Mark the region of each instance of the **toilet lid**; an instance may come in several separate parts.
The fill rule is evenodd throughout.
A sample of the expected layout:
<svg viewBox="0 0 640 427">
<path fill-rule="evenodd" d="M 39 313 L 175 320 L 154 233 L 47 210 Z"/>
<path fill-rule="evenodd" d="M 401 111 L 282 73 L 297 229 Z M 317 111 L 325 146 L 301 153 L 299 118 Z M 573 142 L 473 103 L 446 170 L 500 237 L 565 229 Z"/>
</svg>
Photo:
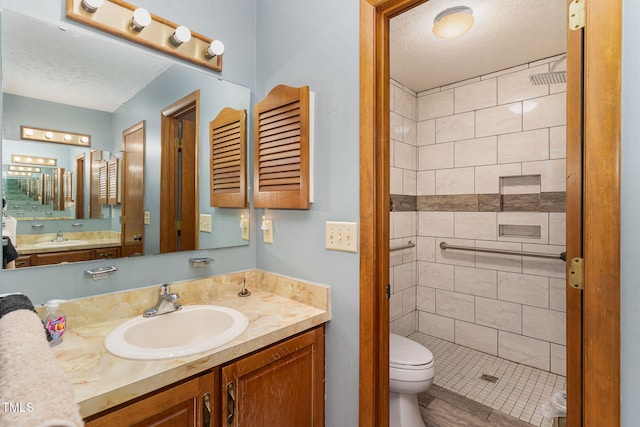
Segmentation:
<svg viewBox="0 0 640 427">
<path fill-rule="evenodd" d="M 395 334 L 390 334 L 390 340 L 389 344 L 390 352 L 390 365 L 415 366 L 427 365 L 433 361 L 433 354 L 424 346 L 414 341 L 402 336 Z"/>
</svg>

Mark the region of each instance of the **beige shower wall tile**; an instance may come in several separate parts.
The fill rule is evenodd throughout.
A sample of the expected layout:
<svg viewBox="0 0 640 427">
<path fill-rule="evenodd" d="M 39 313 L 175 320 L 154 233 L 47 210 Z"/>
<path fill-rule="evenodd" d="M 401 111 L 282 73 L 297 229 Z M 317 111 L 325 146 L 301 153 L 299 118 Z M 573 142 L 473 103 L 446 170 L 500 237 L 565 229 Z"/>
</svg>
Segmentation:
<svg viewBox="0 0 640 427">
<path fill-rule="evenodd" d="M 419 270 L 418 274 L 419 274 L 418 284 L 421 286 L 454 291 L 454 269 L 453 265 L 442 264 L 427 262 L 419 262 L 418 265 Z"/>
<path fill-rule="evenodd" d="M 523 324 L 522 333 L 526 336 L 562 345 L 566 345 L 566 314 L 563 312 L 538 308 L 524 305 L 523 308 Z"/>
<path fill-rule="evenodd" d="M 558 310 L 556 311 L 566 312 L 566 279 L 550 278 L 549 294 L 549 308 L 552 310 Z"/>
<path fill-rule="evenodd" d="M 455 266 L 454 274 L 455 284 L 455 291 L 461 293 L 497 299 L 497 271 L 493 270 L 460 266 Z"/>
<path fill-rule="evenodd" d="M 499 331 L 499 335 L 498 356 L 510 360 L 540 369 L 548 371 L 550 368 L 550 343 L 502 331 Z"/>
<path fill-rule="evenodd" d="M 549 213 L 549 244 L 556 245 L 566 245 L 566 213 Z"/>
<path fill-rule="evenodd" d="M 544 64 L 536 67 L 528 68 L 511 73 L 498 77 L 498 104 L 504 104 L 548 95 L 549 92 L 548 85 L 533 85 L 529 79 L 529 75 L 540 73 L 547 72 L 549 68 L 548 64 Z"/>
<path fill-rule="evenodd" d="M 522 306 L 519 304 L 480 297 L 476 297 L 475 305 L 476 321 L 475 323 L 494 328 L 515 333 L 521 333 L 522 327 Z"/>
<path fill-rule="evenodd" d="M 417 165 L 416 158 L 416 152 L 417 148 L 415 146 L 405 143 L 397 141 L 391 141 L 394 147 L 393 156 L 393 166 L 404 169 L 415 170 Z"/>
<path fill-rule="evenodd" d="M 455 156 L 455 167 L 459 168 L 460 167 L 497 164 L 498 152 L 497 137 L 491 136 L 492 137 L 480 138 L 456 142 L 454 152 Z"/>
<path fill-rule="evenodd" d="M 436 143 L 439 143 L 470 139 L 475 137 L 475 112 L 468 112 L 459 114 L 442 117 L 436 119 Z"/>
<path fill-rule="evenodd" d="M 418 213 L 418 234 L 422 236 L 449 237 L 454 237 L 454 212 L 426 212 L 422 211 Z"/>
<path fill-rule="evenodd" d="M 473 322 L 475 316 L 474 314 L 475 300 L 474 296 L 438 289 L 436 292 L 436 314 L 469 322 Z"/>
<path fill-rule="evenodd" d="M 417 195 L 421 196 L 426 195 L 436 195 L 436 174 L 434 169 L 429 171 L 418 171 L 416 175 L 416 189 Z"/>
<path fill-rule="evenodd" d="M 403 174 L 404 170 L 399 168 L 393 167 L 393 165 L 390 169 L 390 194 L 403 194 Z"/>
<path fill-rule="evenodd" d="M 526 101 L 523 101 L 523 109 L 525 112 L 523 118 L 523 130 L 566 125 L 566 92 L 559 93 Z"/>
<path fill-rule="evenodd" d="M 473 247 L 475 242 L 472 240 L 447 238 L 445 239 L 439 238 L 441 239 L 436 239 L 436 262 L 444 264 L 449 264 L 461 266 L 474 267 L 475 265 L 475 253 L 471 251 L 464 251 L 449 249 L 444 250 L 439 247 L 440 243 L 444 241 L 451 245 Z"/>
<path fill-rule="evenodd" d="M 454 319 L 420 311 L 418 314 L 418 331 L 430 335 L 449 341 L 454 342 L 455 334 Z"/>
<path fill-rule="evenodd" d="M 496 329 L 490 328 L 459 320 L 455 320 L 455 343 L 460 345 L 480 351 L 488 354 L 497 355 L 498 349 L 498 332 Z"/>
<path fill-rule="evenodd" d="M 504 255 L 478 252 L 476 255 L 476 268 L 494 270 L 522 273 L 522 256 L 512 255 Z M 504 242 L 478 241 L 476 246 L 485 248 L 496 249 L 505 249 L 515 251 L 522 251 L 522 244 L 518 243 Z"/>
<path fill-rule="evenodd" d="M 515 163 L 509 164 L 487 166 L 479 166 L 475 168 L 475 194 L 496 194 L 500 193 L 500 177 L 511 176 L 517 176 L 521 175 L 522 167 L 520 163 Z"/>
<path fill-rule="evenodd" d="M 551 372 L 562 376 L 566 376 L 566 346 L 551 343 Z"/>
<path fill-rule="evenodd" d="M 403 89 L 396 86 L 391 93 L 392 97 L 392 110 L 397 113 L 409 119 L 414 120 L 416 116 L 415 112 L 416 110 L 416 96 L 414 93 L 410 93 Z"/>
<path fill-rule="evenodd" d="M 475 168 L 471 167 L 466 168 L 446 169 L 436 170 L 436 195 L 469 194 L 473 194 L 475 187 Z"/>
<path fill-rule="evenodd" d="M 421 121 L 454 114 L 454 93 L 453 89 L 440 92 L 438 92 L 418 97 L 418 121 Z"/>
<path fill-rule="evenodd" d="M 566 191 L 566 163 L 565 159 L 556 159 L 552 160 L 529 162 L 522 163 L 522 175 L 541 175 L 541 192 L 551 192 Z"/>
<path fill-rule="evenodd" d="M 454 223 L 455 237 L 463 239 L 473 239 L 496 240 L 497 236 L 497 213 L 491 212 L 456 212 L 454 215 Z"/>
<path fill-rule="evenodd" d="M 521 132 L 503 135 L 498 136 L 498 163 L 511 163 L 529 161 L 544 160 L 549 159 L 549 129 L 540 129 L 531 131 Z"/>
<path fill-rule="evenodd" d="M 436 241 L 435 237 L 417 236 L 416 249 L 417 259 L 420 261 L 424 261 L 435 262 Z"/>
<path fill-rule="evenodd" d="M 417 122 L 417 140 L 416 145 L 420 146 L 427 145 L 436 144 L 435 125 L 435 119 L 431 119 Z"/>
<path fill-rule="evenodd" d="M 454 91 L 454 98 L 455 102 L 454 107 L 456 113 L 466 112 L 484 108 L 497 106 L 497 79 L 488 79 L 456 87 Z"/>
<path fill-rule="evenodd" d="M 511 107 L 514 104 L 507 104 L 476 111 L 476 124 L 475 122 L 476 137 L 481 137 L 522 131 L 522 113 L 516 108 Z"/>
<path fill-rule="evenodd" d="M 546 277 L 498 271 L 498 299 L 504 301 L 508 301 L 521 304 L 525 304 L 543 308 L 548 308 L 549 304 L 549 279 Z"/>
<path fill-rule="evenodd" d="M 422 171 L 427 170 L 432 170 L 450 168 L 454 167 L 454 143 L 443 144 L 420 146 L 418 149 L 418 170 Z"/>
<path fill-rule="evenodd" d="M 436 307 L 436 289 L 428 287 L 422 286 L 417 286 L 417 300 L 416 302 L 417 310 L 431 313 L 435 313 Z"/>
<path fill-rule="evenodd" d="M 550 128 L 550 159 L 566 158 L 566 126 L 559 126 Z"/>
</svg>

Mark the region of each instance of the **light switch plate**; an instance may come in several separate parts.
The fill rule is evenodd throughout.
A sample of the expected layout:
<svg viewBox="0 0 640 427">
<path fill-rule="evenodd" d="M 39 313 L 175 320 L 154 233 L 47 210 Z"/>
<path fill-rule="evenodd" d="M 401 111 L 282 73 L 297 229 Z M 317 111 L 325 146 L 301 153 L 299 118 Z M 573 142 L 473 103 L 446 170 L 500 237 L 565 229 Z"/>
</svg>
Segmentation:
<svg viewBox="0 0 640 427">
<path fill-rule="evenodd" d="M 242 240 L 247 240 L 247 242 L 250 238 L 249 233 L 249 220 L 245 218 L 242 218 L 240 228 L 241 226 L 241 236 Z"/>
<path fill-rule="evenodd" d="M 263 236 L 263 242 L 266 243 L 272 244 L 273 242 L 273 225 L 272 220 L 263 220 L 262 224 Z"/>
<path fill-rule="evenodd" d="M 211 233 L 212 231 L 212 216 L 209 214 L 200 214 L 199 217 L 199 230 L 202 232 L 207 232 Z"/>
<path fill-rule="evenodd" d="M 151 222 L 150 217 L 150 212 L 148 211 L 144 211 L 144 224 L 146 225 L 150 225 Z"/>
<path fill-rule="evenodd" d="M 357 253 L 358 249 L 358 231 L 357 222 L 345 222 L 327 221 L 326 224 L 325 236 L 326 242 L 326 249 Z"/>
</svg>

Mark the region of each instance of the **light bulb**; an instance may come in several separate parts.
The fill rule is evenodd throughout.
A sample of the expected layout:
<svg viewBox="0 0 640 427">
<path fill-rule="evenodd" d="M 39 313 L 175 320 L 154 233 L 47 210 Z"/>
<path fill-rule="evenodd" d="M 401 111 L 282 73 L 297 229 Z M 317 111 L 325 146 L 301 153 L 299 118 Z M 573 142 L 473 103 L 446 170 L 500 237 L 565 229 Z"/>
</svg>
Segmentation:
<svg viewBox="0 0 640 427">
<path fill-rule="evenodd" d="M 213 40 L 210 44 L 205 51 L 205 56 L 207 59 L 211 59 L 218 56 L 223 54 L 224 52 L 224 45 L 221 41 L 217 40 Z"/>
<path fill-rule="evenodd" d="M 131 26 L 132 30 L 138 32 L 142 30 L 150 24 L 152 20 L 150 14 L 145 8 L 139 8 L 134 11 L 131 21 Z"/>
<path fill-rule="evenodd" d="M 104 0 L 82 0 L 81 5 L 84 10 L 89 13 L 93 13 L 97 11 L 98 8 L 102 6 Z"/>
<path fill-rule="evenodd" d="M 179 46 L 184 43 L 188 42 L 191 38 L 191 33 L 189 29 L 185 26 L 178 26 L 175 31 L 170 38 L 170 42 L 175 46 Z"/>
</svg>

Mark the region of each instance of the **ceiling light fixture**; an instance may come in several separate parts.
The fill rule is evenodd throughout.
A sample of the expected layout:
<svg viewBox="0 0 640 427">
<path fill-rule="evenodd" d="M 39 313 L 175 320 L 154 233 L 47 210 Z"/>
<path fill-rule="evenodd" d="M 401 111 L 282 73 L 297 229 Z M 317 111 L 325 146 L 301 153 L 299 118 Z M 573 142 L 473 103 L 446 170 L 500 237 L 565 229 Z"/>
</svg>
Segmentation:
<svg viewBox="0 0 640 427">
<path fill-rule="evenodd" d="M 35 141 L 52 142 L 71 145 L 90 146 L 90 136 L 85 134 L 81 134 L 70 132 L 37 128 L 33 127 L 21 126 L 21 139 Z"/>
<path fill-rule="evenodd" d="M 465 6 L 458 6 L 446 9 L 441 12 L 435 17 L 432 32 L 439 37 L 447 39 L 458 37 L 468 31 L 474 24 L 473 10 L 469 7 Z"/>
</svg>

